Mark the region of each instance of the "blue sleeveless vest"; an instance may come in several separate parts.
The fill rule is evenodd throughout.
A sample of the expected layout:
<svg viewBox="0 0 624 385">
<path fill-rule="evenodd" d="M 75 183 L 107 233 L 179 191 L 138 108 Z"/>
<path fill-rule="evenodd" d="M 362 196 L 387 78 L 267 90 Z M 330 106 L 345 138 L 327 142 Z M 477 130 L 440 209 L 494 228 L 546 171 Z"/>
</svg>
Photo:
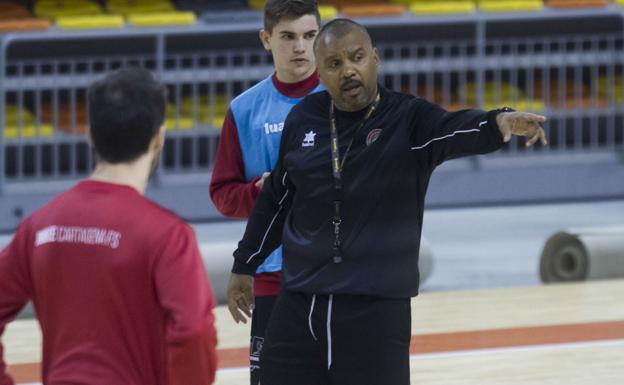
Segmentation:
<svg viewBox="0 0 624 385">
<path fill-rule="evenodd" d="M 280 93 L 274 85 L 271 75 L 237 97 L 231 102 L 230 107 L 237 129 L 245 171 L 245 177 L 248 182 L 264 173 L 272 171 L 278 159 L 280 141 L 285 119 L 293 106 L 304 98 L 290 98 Z M 280 246 L 257 269 L 256 274 L 271 272 L 282 271 L 282 247 Z M 319 84 L 311 93 L 322 91 L 324 87 Z"/>
</svg>

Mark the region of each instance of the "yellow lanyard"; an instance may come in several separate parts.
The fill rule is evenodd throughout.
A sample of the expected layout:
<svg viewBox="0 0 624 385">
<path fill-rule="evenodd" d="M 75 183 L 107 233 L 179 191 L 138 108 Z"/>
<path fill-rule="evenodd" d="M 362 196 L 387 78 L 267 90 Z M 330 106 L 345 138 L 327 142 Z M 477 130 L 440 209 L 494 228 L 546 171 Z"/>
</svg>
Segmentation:
<svg viewBox="0 0 624 385">
<path fill-rule="evenodd" d="M 342 182 L 341 175 L 344 165 L 354 141 L 355 137 L 379 105 L 380 95 L 378 92 L 374 101 L 369 108 L 360 124 L 353 134 L 350 142 L 346 150 L 341 162 L 340 158 L 338 136 L 334 107 L 333 101 L 330 105 L 330 113 L 331 149 L 333 176 L 336 193 L 336 197 L 334 201 L 334 216 L 333 220 L 335 240 L 334 241 L 334 255 L 333 259 L 334 263 L 338 263 L 342 262 L 341 244 L 340 235 L 340 226 L 342 221 L 341 217 L 342 191 Z"/>
</svg>

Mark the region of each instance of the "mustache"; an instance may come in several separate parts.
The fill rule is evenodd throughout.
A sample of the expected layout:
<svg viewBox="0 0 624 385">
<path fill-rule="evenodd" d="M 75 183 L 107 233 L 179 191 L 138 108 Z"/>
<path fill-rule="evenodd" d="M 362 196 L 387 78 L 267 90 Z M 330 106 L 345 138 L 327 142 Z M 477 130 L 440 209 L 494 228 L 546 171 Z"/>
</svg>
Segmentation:
<svg viewBox="0 0 624 385">
<path fill-rule="evenodd" d="M 347 80 L 341 83 L 341 89 L 344 90 L 344 89 L 353 87 L 358 86 L 362 86 L 362 84 L 360 81 L 349 79 L 351 80 Z"/>
</svg>

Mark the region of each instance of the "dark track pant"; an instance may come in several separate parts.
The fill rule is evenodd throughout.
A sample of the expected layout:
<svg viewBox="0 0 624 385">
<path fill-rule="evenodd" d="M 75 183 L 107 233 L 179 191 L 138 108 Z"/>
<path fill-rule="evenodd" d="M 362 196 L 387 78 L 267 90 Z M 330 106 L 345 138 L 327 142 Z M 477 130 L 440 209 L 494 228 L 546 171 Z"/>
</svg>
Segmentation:
<svg viewBox="0 0 624 385">
<path fill-rule="evenodd" d="M 260 297 L 255 297 L 255 307 L 252 315 L 251 328 L 250 351 L 250 385 L 258 385 L 260 381 L 261 366 L 261 353 L 263 349 L 265 333 L 269 320 L 272 311 L 277 298 L 277 296 L 264 296 Z"/>
<path fill-rule="evenodd" d="M 411 318 L 410 299 L 390 299 L 366 296 L 346 295 L 314 295 L 283 291 L 277 299 L 266 333 L 262 355 L 261 385 L 409 385 L 409 345 L 411 337 Z"/>
</svg>

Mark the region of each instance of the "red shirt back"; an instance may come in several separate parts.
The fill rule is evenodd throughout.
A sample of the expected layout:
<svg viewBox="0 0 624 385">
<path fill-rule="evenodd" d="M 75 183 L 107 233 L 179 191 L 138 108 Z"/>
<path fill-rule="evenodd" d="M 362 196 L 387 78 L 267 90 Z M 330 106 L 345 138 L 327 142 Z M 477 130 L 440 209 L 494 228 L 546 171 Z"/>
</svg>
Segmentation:
<svg viewBox="0 0 624 385">
<path fill-rule="evenodd" d="M 44 383 L 52 385 L 61 383 L 135 385 L 209 384 L 213 382 L 216 368 L 216 335 L 212 311 L 215 301 L 201 258 L 192 228 L 175 215 L 151 202 L 129 186 L 93 181 L 83 181 L 26 219 L 20 226 L 11 244 L 0 253 L 0 332 L 28 300 L 32 298 L 43 335 L 43 359 L 42 366 Z M 0 359 L 0 384 L 11 383 L 4 373 L 4 364 Z"/>
</svg>

